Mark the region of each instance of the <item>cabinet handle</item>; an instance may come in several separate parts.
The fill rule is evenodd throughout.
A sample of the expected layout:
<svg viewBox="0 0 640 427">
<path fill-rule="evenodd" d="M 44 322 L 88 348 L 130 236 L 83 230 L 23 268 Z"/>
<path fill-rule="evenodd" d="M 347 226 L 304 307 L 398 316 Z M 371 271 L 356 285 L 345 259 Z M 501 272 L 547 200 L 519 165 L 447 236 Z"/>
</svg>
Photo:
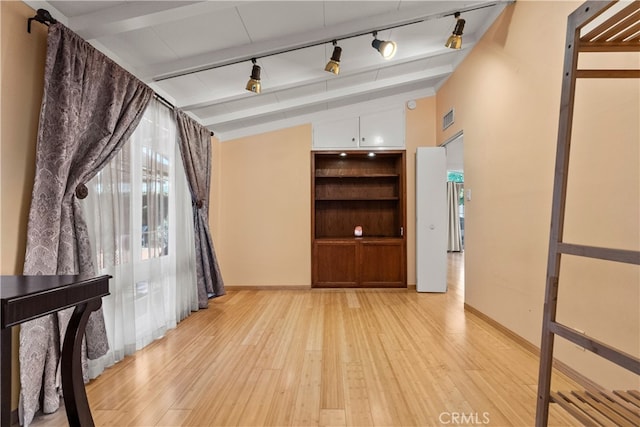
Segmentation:
<svg viewBox="0 0 640 427">
<path fill-rule="evenodd" d="M 404 233 L 404 227 L 400 227 L 400 236 L 403 237 Z"/>
<path fill-rule="evenodd" d="M 352 142 L 355 142 L 355 137 L 353 137 L 352 140 Z"/>
<path fill-rule="evenodd" d="M 365 140 L 365 137 L 362 137 L 362 142 L 366 141 Z"/>
</svg>

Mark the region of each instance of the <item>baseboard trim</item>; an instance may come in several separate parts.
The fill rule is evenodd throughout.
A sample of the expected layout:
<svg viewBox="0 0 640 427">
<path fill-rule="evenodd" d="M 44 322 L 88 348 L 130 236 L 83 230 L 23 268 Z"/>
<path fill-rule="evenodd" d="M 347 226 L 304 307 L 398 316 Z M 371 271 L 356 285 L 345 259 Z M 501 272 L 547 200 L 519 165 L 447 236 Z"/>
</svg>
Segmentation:
<svg viewBox="0 0 640 427">
<path fill-rule="evenodd" d="M 248 286 L 240 285 L 225 285 L 225 290 L 231 291 L 250 290 L 275 290 L 279 291 L 284 290 L 310 290 L 312 286 L 308 285 L 295 285 L 289 286 L 285 285 L 269 286 L 246 285 Z"/>
<path fill-rule="evenodd" d="M 464 302 L 464 309 L 478 317 L 507 336 L 515 342 L 537 357 L 540 358 L 540 348 L 495 320 L 484 313 Z M 566 364 L 555 358 L 553 360 L 553 367 L 586 389 L 604 391 L 603 387 L 594 382 Z"/>
<path fill-rule="evenodd" d="M 329 287 L 313 287 L 310 285 L 294 285 L 290 286 L 284 285 L 268 286 L 246 285 L 248 286 L 240 285 L 225 285 L 225 290 L 230 291 L 253 290 L 260 290 L 258 291 L 267 290 L 279 291 L 286 290 L 303 290 L 326 291 L 331 291 L 329 290 L 338 291 L 356 290 L 379 291 L 387 292 L 390 291 L 416 291 L 416 285 L 408 285 L 406 288 L 404 287 L 399 288 L 395 287 L 385 288 L 387 287 L 365 288 L 361 288 L 353 287 L 355 288 Z"/>
</svg>

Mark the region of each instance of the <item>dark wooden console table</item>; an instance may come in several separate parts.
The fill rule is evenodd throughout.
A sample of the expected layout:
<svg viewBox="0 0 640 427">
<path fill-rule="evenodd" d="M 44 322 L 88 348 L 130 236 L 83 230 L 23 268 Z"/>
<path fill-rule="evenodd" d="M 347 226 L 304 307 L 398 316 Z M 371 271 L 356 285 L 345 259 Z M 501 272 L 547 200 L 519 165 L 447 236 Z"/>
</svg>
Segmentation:
<svg viewBox="0 0 640 427">
<path fill-rule="evenodd" d="M 11 422 L 11 378 L 12 346 L 11 327 L 27 321 L 71 307 L 75 307 L 64 338 L 61 359 L 61 374 L 64 399 L 67 416 L 70 426 L 94 426 L 84 386 L 81 364 L 81 344 L 89 314 L 101 307 L 102 297 L 109 294 L 109 276 L 69 275 L 41 276 L 0 276 L 0 386 L 1 402 L 0 427 L 9 427 Z"/>
</svg>

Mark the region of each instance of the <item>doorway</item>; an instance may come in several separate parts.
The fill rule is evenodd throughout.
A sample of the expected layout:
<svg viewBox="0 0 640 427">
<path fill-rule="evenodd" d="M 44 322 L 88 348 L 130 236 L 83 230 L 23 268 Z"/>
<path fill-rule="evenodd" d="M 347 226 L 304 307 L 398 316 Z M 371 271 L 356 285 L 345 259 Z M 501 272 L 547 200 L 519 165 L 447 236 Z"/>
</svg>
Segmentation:
<svg viewBox="0 0 640 427">
<path fill-rule="evenodd" d="M 465 222 L 465 208 L 464 203 L 465 199 L 464 180 L 464 141 L 463 132 L 461 131 L 440 145 L 445 148 L 446 154 L 447 183 L 448 237 L 447 257 L 448 259 L 448 280 L 455 278 L 457 292 L 464 293 L 464 266 Z"/>
<path fill-rule="evenodd" d="M 462 252 L 464 248 L 464 169 L 463 151 L 464 149 L 463 133 L 461 131 L 442 145 L 446 151 L 447 186 L 448 190 L 448 220 L 449 226 L 448 252 Z"/>
</svg>

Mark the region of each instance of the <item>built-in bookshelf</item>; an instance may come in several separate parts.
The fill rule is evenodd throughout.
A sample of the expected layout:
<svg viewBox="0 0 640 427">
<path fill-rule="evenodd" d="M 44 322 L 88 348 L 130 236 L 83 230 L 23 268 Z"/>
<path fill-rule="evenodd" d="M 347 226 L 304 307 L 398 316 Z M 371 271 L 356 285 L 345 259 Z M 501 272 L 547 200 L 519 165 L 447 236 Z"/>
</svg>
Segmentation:
<svg viewBox="0 0 640 427">
<path fill-rule="evenodd" d="M 406 286 L 405 193 L 405 151 L 379 151 L 371 152 L 361 151 L 331 152 L 312 152 L 312 244 L 313 270 L 312 284 L 317 287 Z M 361 229 L 361 235 L 356 234 L 356 226 Z"/>
</svg>

